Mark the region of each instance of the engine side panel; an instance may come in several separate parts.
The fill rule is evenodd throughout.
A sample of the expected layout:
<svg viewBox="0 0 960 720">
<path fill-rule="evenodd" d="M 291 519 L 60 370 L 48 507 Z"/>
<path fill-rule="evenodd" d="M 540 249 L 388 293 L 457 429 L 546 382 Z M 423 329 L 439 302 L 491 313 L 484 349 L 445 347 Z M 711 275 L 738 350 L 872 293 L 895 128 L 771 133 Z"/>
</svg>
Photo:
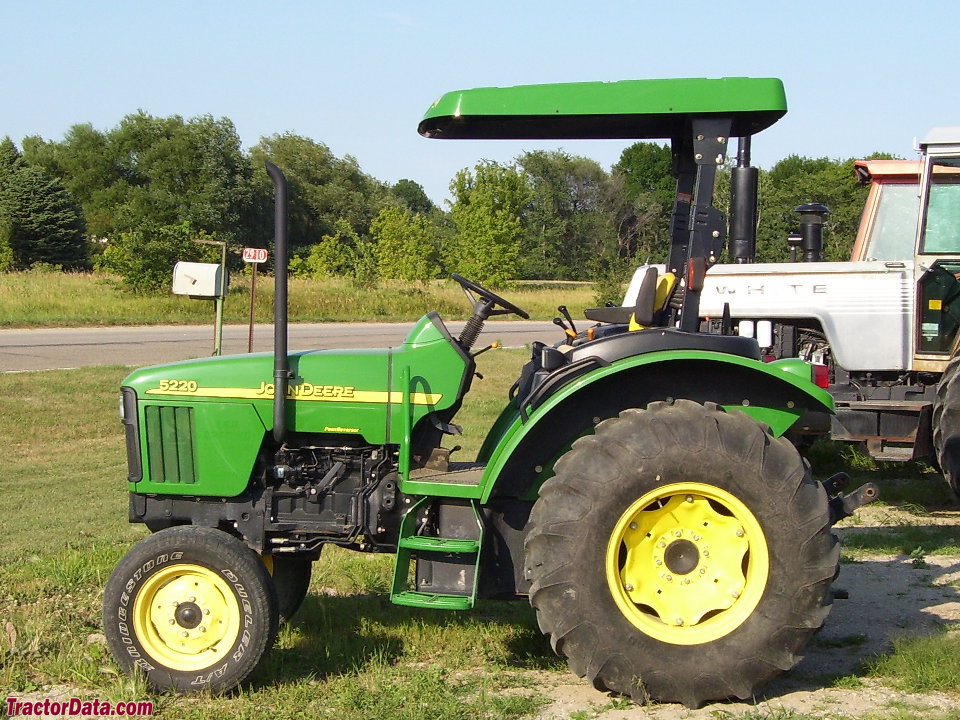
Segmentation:
<svg viewBox="0 0 960 720">
<path fill-rule="evenodd" d="M 909 368 L 914 297 L 913 269 L 908 262 L 823 262 L 819 263 L 763 263 L 740 265 L 716 265 L 709 270 L 701 296 L 700 311 L 701 316 L 720 317 L 725 303 L 729 303 L 732 319 L 816 319 L 823 328 L 838 364 L 848 370 L 905 370 Z"/>
</svg>

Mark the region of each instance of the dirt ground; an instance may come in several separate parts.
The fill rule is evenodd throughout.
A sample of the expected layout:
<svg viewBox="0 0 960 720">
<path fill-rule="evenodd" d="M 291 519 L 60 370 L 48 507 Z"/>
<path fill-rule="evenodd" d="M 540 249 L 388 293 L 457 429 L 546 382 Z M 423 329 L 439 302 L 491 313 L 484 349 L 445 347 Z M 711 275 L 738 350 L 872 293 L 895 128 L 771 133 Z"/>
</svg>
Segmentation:
<svg viewBox="0 0 960 720">
<path fill-rule="evenodd" d="M 896 691 L 867 678 L 858 690 L 824 687 L 831 677 L 854 674 L 864 659 L 888 649 L 891 639 L 900 635 L 916 635 L 929 632 L 945 623 L 960 622 L 960 585 L 960 557 L 926 556 L 924 567 L 908 555 L 890 556 L 876 555 L 843 564 L 834 588 L 848 592 L 848 599 L 837 599 L 822 631 L 810 643 L 800 664 L 791 672 L 774 680 L 754 702 L 722 702 L 691 710 L 679 705 L 627 706 L 570 676 L 556 675 L 543 680 L 556 685 L 546 693 L 554 699 L 538 716 L 541 720 L 567 720 L 571 717 L 628 720 L 693 720 L 737 717 L 754 709 L 764 718 L 787 709 L 821 718 L 860 718 L 871 712 L 882 712 L 895 704 L 924 709 L 935 715 L 960 706 L 960 697 L 933 693 L 917 695 Z M 867 506 L 837 529 L 840 536 L 858 531 L 900 525 L 955 525 L 960 534 L 960 511 L 939 511 L 920 517 L 895 510 Z M 848 640 L 859 635 L 857 644 Z"/>
</svg>

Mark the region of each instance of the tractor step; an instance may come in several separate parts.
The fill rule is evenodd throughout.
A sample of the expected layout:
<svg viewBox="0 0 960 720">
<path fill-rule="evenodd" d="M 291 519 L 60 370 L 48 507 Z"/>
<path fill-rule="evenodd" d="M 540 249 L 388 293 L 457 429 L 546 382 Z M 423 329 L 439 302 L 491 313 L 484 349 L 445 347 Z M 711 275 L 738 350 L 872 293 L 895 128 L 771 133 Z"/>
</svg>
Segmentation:
<svg viewBox="0 0 960 720">
<path fill-rule="evenodd" d="M 424 497 L 403 516 L 397 545 L 391 601 L 398 605 L 456 610 L 473 608 L 476 595 L 484 528 L 477 500 L 439 497 Z"/>
<path fill-rule="evenodd" d="M 402 492 L 413 495 L 427 495 L 443 497 L 480 498 L 481 483 L 486 468 L 485 464 L 470 462 L 451 462 L 445 471 L 429 468 L 419 468 L 410 470 L 408 479 L 400 481 L 400 488 Z"/>
<path fill-rule="evenodd" d="M 412 607 L 419 607 L 450 610 L 467 610 L 473 607 L 474 601 L 473 596 L 419 592 L 407 590 L 391 596 L 391 600 L 394 604 Z"/>
<path fill-rule="evenodd" d="M 476 553 L 480 547 L 480 541 L 429 536 L 412 536 L 399 539 L 398 547 L 430 552 L 451 553 Z"/>
</svg>

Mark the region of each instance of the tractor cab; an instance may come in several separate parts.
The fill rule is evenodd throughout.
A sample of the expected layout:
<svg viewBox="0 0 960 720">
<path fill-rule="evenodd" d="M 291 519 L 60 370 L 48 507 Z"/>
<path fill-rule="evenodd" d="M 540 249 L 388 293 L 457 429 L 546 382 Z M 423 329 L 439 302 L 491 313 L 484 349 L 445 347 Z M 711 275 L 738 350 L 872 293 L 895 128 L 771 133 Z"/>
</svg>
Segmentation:
<svg viewBox="0 0 960 720">
<path fill-rule="evenodd" d="M 869 183 L 870 187 L 851 260 L 881 263 L 891 268 L 908 268 L 912 271 L 916 296 L 913 300 L 913 319 L 905 329 L 910 335 L 903 344 L 912 346 L 911 370 L 941 372 L 956 349 L 960 327 L 960 214 L 960 127 L 935 127 L 920 144 L 921 160 L 864 160 L 855 163 L 855 172 L 862 183 Z"/>
</svg>

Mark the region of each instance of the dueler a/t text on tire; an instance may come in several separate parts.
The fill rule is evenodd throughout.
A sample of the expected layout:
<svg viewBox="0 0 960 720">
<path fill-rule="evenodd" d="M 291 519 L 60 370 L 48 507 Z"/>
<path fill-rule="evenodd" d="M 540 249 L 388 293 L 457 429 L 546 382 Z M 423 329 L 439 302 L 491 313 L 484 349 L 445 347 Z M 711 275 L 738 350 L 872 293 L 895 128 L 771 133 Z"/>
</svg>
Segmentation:
<svg viewBox="0 0 960 720">
<path fill-rule="evenodd" d="M 178 526 L 159 531 L 134 546 L 117 565 L 106 586 L 103 611 L 105 635 L 110 648 L 122 669 L 128 674 L 142 672 L 151 687 L 186 692 L 223 692 L 237 685 L 251 673 L 273 644 L 278 626 L 277 600 L 269 577 L 258 556 L 236 537 L 215 529 L 195 526 Z"/>
<path fill-rule="evenodd" d="M 555 476 L 545 482 L 531 515 L 525 545 L 525 570 L 532 583 L 530 597 L 540 626 L 577 675 L 589 678 L 597 688 L 620 692 L 640 702 L 653 698 L 697 707 L 709 700 L 731 697 L 749 698 L 775 675 L 794 666 L 807 639 L 821 626 L 829 610 L 829 588 L 838 567 L 839 549 L 830 528 L 826 492 L 811 479 L 794 447 L 742 413 L 727 413 L 718 407 L 682 400 L 653 403 L 644 410 L 628 410 L 597 425 L 595 435 L 580 438 L 555 466 Z"/>
</svg>

